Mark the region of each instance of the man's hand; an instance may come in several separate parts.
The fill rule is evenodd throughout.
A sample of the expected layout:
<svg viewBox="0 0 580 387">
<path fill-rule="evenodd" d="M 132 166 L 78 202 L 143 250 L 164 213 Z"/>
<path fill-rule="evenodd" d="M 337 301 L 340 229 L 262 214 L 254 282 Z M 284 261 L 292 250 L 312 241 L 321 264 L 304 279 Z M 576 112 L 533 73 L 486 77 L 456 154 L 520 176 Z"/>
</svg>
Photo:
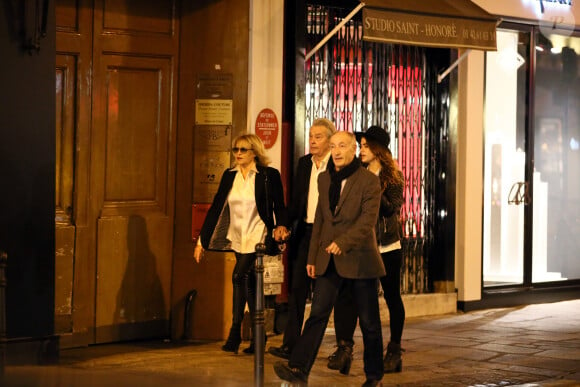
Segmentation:
<svg viewBox="0 0 580 387">
<path fill-rule="evenodd" d="M 332 254 L 336 256 L 341 254 L 342 252 L 339 246 L 334 242 L 331 243 L 331 244 L 326 247 L 325 251 L 330 254 Z"/>
<path fill-rule="evenodd" d="M 204 248 L 201 246 L 203 245 L 196 245 L 194 251 L 194 257 L 197 263 L 199 263 L 204 253 Z"/>
<path fill-rule="evenodd" d="M 315 265 L 313 265 L 307 264 L 306 267 L 308 277 L 315 278 Z"/>
</svg>

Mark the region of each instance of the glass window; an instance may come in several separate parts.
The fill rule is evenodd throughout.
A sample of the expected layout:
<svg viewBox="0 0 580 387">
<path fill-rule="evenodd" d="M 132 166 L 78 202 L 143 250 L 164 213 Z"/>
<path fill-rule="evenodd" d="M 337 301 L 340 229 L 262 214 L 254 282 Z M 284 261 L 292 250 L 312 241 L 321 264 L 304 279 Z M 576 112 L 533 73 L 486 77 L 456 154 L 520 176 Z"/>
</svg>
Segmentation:
<svg viewBox="0 0 580 387">
<path fill-rule="evenodd" d="M 524 32 L 497 30 L 497 51 L 486 53 L 486 69 L 484 123 L 485 144 L 484 163 L 484 229 L 483 252 L 483 274 L 484 286 L 523 284 L 524 205 L 523 194 L 525 190 L 525 124 L 527 72 L 528 52 L 530 33 Z"/>
<path fill-rule="evenodd" d="M 536 64 L 534 114 L 533 130 L 534 134 L 533 222 L 533 263 L 532 282 L 540 282 L 580 278 L 580 261 L 578 257 L 580 248 L 580 84 L 578 58 L 580 51 L 580 37 L 553 34 L 548 36 L 538 32 L 535 44 L 537 60 Z"/>
</svg>

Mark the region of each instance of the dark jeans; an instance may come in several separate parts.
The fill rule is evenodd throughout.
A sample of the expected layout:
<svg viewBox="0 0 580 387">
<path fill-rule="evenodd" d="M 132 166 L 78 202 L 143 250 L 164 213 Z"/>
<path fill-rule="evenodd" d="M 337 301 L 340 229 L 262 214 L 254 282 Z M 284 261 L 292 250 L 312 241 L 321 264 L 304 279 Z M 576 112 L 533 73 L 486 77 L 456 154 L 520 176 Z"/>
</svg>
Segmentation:
<svg viewBox="0 0 580 387">
<path fill-rule="evenodd" d="M 382 349 L 382 335 L 377 292 L 377 279 L 346 279 L 337 274 L 332 257 L 325 274 L 316 279 L 310 315 L 305 324 L 303 332 L 291 354 L 289 362 L 289 367 L 298 367 L 308 374 L 313 365 L 322 342 L 330 315 L 339 292 L 343 289 L 351 293 L 359 311 L 360 324 L 363 336 L 364 348 L 364 370 L 368 379 L 381 379 L 383 374 Z"/>
<path fill-rule="evenodd" d="M 300 234 L 296 236 L 297 244 L 291 252 L 291 259 L 290 264 L 291 268 L 290 277 L 290 286 L 288 298 L 288 319 L 283 338 L 283 345 L 288 347 L 292 351 L 302 331 L 306 301 L 309 295 L 312 279 L 307 275 L 306 266 L 310 241 L 312 232 L 312 226 L 303 224 L 301 228 Z"/>
<path fill-rule="evenodd" d="M 405 318 L 405 311 L 400 291 L 400 285 L 402 258 L 402 250 L 398 249 L 381 254 L 382 259 L 386 270 L 386 276 L 380 278 L 381 285 L 383 289 L 383 293 L 389 312 L 390 336 L 390 341 L 394 343 L 400 344 L 402 335 Z M 341 340 L 353 344 L 353 337 L 357 321 L 357 312 L 356 305 L 350 295 L 341 293 L 334 308 L 334 316 L 336 336 L 337 342 Z"/>
<path fill-rule="evenodd" d="M 240 328 L 243 320 L 246 301 L 249 307 L 251 316 L 254 317 L 256 294 L 256 281 L 255 268 L 254 264 L 256 259 L 256 253 L 245 254 L 235 253 L 236 263 L 232 274 L 233 294 L 233 312 L 232 327 L 236 329 Z"/>
</svg>

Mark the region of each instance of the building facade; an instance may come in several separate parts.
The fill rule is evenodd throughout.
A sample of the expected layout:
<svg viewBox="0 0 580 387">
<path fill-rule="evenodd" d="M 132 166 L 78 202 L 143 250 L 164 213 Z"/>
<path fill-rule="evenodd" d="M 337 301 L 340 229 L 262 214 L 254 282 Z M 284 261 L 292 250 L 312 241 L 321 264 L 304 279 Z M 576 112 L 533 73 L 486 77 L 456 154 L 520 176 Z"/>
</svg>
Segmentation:
<svg viewBox="0 0 580 387">
<path fill-rule="evenodd" d="M 44 348 L 59 341 L 61 347 L 152 337 L 221 339 L 228 331 L 231 307 L 232 254 L 213 252 L 199 265 L 192 260 L 193 239 L 221 172 L 230 165 L 230 140 L 246 130 L 262 136 L 289 189 L 294 161 L 307 151 L 309 114 L 324 115 L 355 131 L 377 122 L 390 128 L 401 162 L 420 176 L 408 191 L 418 193 L 405 219 L 411 236 L 430 227 L 429 241 L 414 253 L 419 265 L 409 272 L 425 286 L 405 290 L 410 294 L 452 294 L 460 310 L 507 304 L 539 302 L 578 296 L 580 268 L 576 259 L 579 211 L 575 176 L 580 136 L 578 71 L 579 33 L 580 8 L 574 3 L 524 0 L 507 4 L 483 0 L 473 2 L 498 19 L 496 52 L 452 47 L 432 49 L 400 43 L 369 46 L 340 61 L 329 59 L 315 63 L 340 63 L 347 71 L 333 80 L 339 101 L 346 102 L 354 95 L 367 98 L 359 120 L 339 121 L 349 109 L 308 112 L 315 94 L 331 84 L 305 58 L 321 31 L 309 42 L 307 36 L 317 13 L 308 6 L 339 9 L 333 22 L 344 17 L 361 3 L 354 1 L 205 1 L 123 2 L 102 0 L 73 2 L 61 0 L 36 9 L 38 24 L 31 24 L 21 9 L 0 8 L 0 20 L 6 20 L 0 41 L 3 54 L 0 158 L 2 165 L 0 248 L 8 254 L 6 301 L 7 336 L 14 340 L 27 336 Z M 435 105 L 420 131 L 408 131 L 393 103 L 411 103 L 420 83 L 421 96 Z M 405 85 L 405 100 L 389 101 L 389 89 L 347 90 L 370 75 L 388 85 Z M 370 63 L 417 69 L 409 78 L 363 70 Z M 342 35 L 343 43 L 326 43 L 326 47 L 354 47 L 359 35 Z M 461 57 L 461 61 L 439 84 L 433 79 Z M 416 59 L 405 63 L 379 59 L 394 54 Z M 190 316 L 185 309 L 192 294 L 196 294 Z M 415 148 L 413 163 L 402 158 Z M 413 149 L 411 138 L 423 141 Z"/>
</svg>

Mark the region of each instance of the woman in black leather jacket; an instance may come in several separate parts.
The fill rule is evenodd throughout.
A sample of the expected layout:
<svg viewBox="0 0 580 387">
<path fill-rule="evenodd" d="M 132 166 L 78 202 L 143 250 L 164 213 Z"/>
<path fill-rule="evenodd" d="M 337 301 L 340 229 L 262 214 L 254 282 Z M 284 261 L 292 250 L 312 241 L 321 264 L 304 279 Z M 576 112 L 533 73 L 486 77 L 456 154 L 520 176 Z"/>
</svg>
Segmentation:
<svg viewBox="0 0 580 387">
<path fill-rule="evenodd" d="M 401 340 L 405 317 L 405 311 L 400 292 L 400 278 L 402 262 L 402 253 L 400 239 L 400 210 L 403 203 L 404 180 L 403 175 L 388 148 L 389 141 L 382 140 L 379 130 L 386 134 L 381 128 L 371 127 L 360 139 L 361 149 L 360 153 L 361 161 L 368 164 L 367 168 L 379 176 L 383 190 L 377 228 L 377 240 L 379 244 L 379 248 L 387 274 L 380 279 L 383 290 L 383 295 L 389 310 L 390 334 L 390 339 L 384 359 L 384 373 L 402 371 L 401 346 Z"/>
</svg>

